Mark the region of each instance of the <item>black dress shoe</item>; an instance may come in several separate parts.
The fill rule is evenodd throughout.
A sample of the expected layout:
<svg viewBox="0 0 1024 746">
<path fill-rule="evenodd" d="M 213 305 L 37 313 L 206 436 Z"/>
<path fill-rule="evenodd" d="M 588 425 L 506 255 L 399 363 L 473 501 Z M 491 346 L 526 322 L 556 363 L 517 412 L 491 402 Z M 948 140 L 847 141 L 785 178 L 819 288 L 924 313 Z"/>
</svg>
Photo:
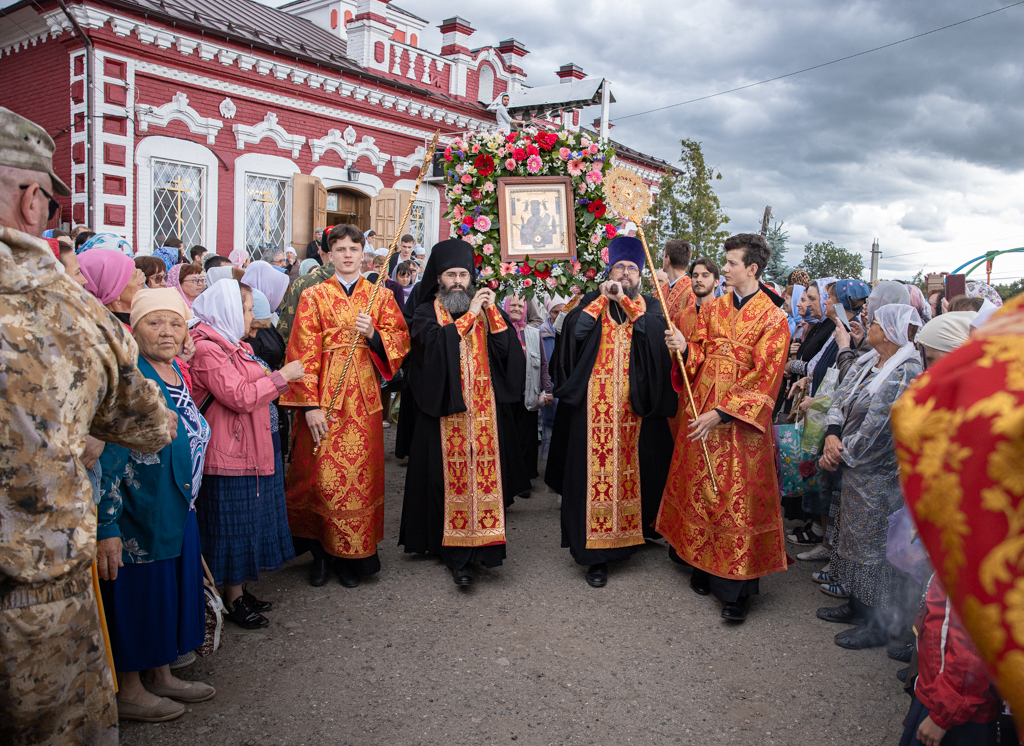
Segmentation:
<svg viewBox="0 0 1024 746">
<path fill-rule="evenodd" d="M 883 629 L 874 625 L 866 625 L 852 628 L 839 633 L 834 638 L 835 644 L 843 648 L 851 650 L 858 650 L 884 646 L 888 641 L 888 633 Z"/>
<path fill-rule="evenodd" d="M 904 663 L 910 663 L 913 653 L 913 645 L 895 644 L 887 647 L 887 654 L 889 658 Z"/>
<path fill-rule="evenodd" d="M 337 562 L 335 568 L 341 585 L 346 588 L 356 588 L 360 583 L 360 576 L 349 569 L 344 562 Z"/>
<path fill-rule="evenodd" d="M 710 594 L 710 578 L 708 574 L 695 569 L 691 575 L 690 584 L 690 588 L 699 595 L 706 596 Z"/>
<path fill-rule="evenodd" d="M 273 603 L 259 600 L 243 586 L 243 597 L 248 607 L 252 610 L 259 613 L 265 612 L 271 610 L 273 607 Z"/>
<path fill-rule="evenodd" d="M 327 582 L 331 563 L 329 558 L 325 557 L 321 558 L 315 557 L 314 558 L 309 571 L 309 581 L 312 586 L 317 587 L 323 586 Z"/>
<path fill-rule="evenodd" d="M 721 616 L 730 621 L 741 622 L 746 619 L 748 610 L 749 596 L 741 596 L 734 602 L 730 602 L 725 604 L 722 611 Z"/>
<path fill-rule="evenodd" d="M 456 569 L 452 569 L 453 580 L 456 585 L 462 587 L 467 587 L 471 585 L 473 581 L 473 576 L 468 566 Z"/>
<path fill-rule="evenodd" d="M 251 630 L 261 629 L 267 627 L 270 622 L 265 617 L 249 608 L 245 602 L 244 597 L 239 596 L 232 604 L 227 607 L 226 618 L 244 629 Z"/>
<path fill-rule="evenodd" d="M 825 621 L 829 622 L 851 624 L 859 624 L 863 623 L 863 619 L 851 605 L 848 601 L 838 607 L 822 607 L 817 610 L 817 617 Z"/>
<path fill-rule="evenodd" d="M 909 667 L 897 671 L 896 675 L 898 679 L 901 683 L 906 683 L 910 671 Z"/>
<path fill-rule="evenodd" d="M 592 587 L 599 588 L 605 586 L 607 582 L 608 570 L 607 563 L 602 563 L 590 566 L 586 575 L 586 582 Z"/>
</svg>

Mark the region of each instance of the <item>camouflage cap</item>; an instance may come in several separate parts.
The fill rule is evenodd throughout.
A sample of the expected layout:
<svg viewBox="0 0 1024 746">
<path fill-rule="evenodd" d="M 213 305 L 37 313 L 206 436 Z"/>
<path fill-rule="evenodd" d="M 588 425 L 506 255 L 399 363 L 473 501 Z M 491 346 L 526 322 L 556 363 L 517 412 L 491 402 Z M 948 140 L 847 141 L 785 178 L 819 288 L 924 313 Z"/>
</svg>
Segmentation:
<svg viewBox="0 0 1024 746">
<path fill-rule="evenodd" d="M 71 192 L 67 185 L 54 173 L 52 159 L 55 146 L 52 139 L 43 128 L 30 120 L 4 107 L 0 107 L 0 165 L 50 174 L 53 184 L 53 192 L 58 195 L 70 196 Z"/>
</svg>

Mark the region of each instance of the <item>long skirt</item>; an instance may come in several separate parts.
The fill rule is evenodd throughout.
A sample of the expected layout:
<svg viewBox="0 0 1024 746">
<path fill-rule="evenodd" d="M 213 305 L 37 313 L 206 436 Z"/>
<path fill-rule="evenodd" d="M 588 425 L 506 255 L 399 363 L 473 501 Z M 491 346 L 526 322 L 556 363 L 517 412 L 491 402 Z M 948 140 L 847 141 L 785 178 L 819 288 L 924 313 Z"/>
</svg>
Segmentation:
<svg viewBox="0 0 1024 746">
<path fill-rule="evenodd" d="M 288 525 L 279 435 L 274 432 L 275 473 L 265 476 L 232 476 L 204 475 L 197 507 L 199 526 L 205 558 L 217 585 L 236 585 L 257 580 L 261 571 L 275 571 L 296 557 Z"/>
<path fill-rule="evenodd" d="M 942 746 L 993 746 L 999 742 L 999 722 L 988 723 L 967 722 L 953 727 L 947 731 L 941 742 Z M 898 746 L 921 746 L 921 741 L 917 739 L 916 735 L 921 723 L 929 716 L 929 710 L 915 696 L 905 722 L 905 729 Z"/>
<path fill-rule="evenodd" d="M 180 557 L 145 563 L 129 563 L 120 568 L 114 581 L 100 580 L 100 589 L 106 616 L 115 668 L 119 672 L 139 671 L 162 666 L 174 662 L 179 656 L 197 648 L 203 643 L 205 632 L 205 606 L 201 549 L 196 513 L 191 509 L 186 516 Z"/>
</svg>

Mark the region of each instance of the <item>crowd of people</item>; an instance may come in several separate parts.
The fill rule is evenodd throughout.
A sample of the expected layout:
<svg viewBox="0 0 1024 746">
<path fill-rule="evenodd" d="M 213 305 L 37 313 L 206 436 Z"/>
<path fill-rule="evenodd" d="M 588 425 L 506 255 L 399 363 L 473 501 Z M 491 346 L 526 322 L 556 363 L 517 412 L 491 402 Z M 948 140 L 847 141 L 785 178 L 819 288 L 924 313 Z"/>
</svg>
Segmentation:
<svg viewBox="0 0 1024 746">
<path fill-rule="evenodd" d="M 383 570 L 377 547 L 384 538 L 384 429 L 397 422 L 395 455 L 408 461 L 399 542 L 406 552 L 439 556 L 459 588 L 471 587 L 479 568 L 499 568 L 507 556 L 506 511 L 540 476 L 559 497 L 562 544 L 590 587 L 605 587 L 611 570 L 647 542 L 663 543 L 670 561 L 687 566 L 692 592 L 718 598 L 727 623 L 743 623 L 764 578 L 798 561 L 823 563 L 812 579 L 838 603 L 817 609 L 820 621 L 845 625 L 834 643 L 849 650 L 888 646 L 912 697 L 903 745 L 1011 743 L 1012 729 L 982 661 L 918 545 L 904 501 L 891 411 L 916 378 L 964 343 L 1002 303 L 991 286 L 969 282 L 965 296 L 950 298 L 897 282 L 791 274 L 785 287 L 762 278 L 772 252 L 760 234 L 737 234 L 724 242 L 722 266 L 673 238 L 660 250 L 661 268 L 647 267 L 645 246 L 628 231 L 612 240 L 601 288 L 567 297 L 504 298 L 476 284 L 473 248 L 457 238 L 439 242 L 428 254 L 407 234 L 394 254 L 373 246 L 374 235 L 347 224 L 318 230 L 301 261 L 293 249 L 263 248 L 257 260 L 241 248 L 224 257 L 170 237 L 146 256 L 112 233 L 43 231 L 66 187 L 52 172 L 53 141 L 30 121 L 0 109 L 0 130 L 19 134 L 0 143 L 0 266 L 5 320 L 2 423 L 6 437 L 0 623 L 0 738 L 6 742 L 115 743 L 119 719 L 163 722 L 216 695 L 213 686 L 175 674 L 216 647 L 221 619 L 252 631 L 268 627 L 273 604 L 250 593 L 247 584 L 309 552 L 309 583 L 320 588 L 334 575 L 346 589 Z M 784 433 L 798 433 L 799 448 L 783 453 Z"/>
</svg>

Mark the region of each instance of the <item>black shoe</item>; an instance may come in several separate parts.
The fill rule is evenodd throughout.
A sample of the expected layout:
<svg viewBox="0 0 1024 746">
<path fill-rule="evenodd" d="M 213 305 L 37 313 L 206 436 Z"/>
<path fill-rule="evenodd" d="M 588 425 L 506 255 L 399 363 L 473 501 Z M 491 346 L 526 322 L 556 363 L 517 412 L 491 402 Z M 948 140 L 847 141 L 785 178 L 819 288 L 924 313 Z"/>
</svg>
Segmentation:
<svg viewBox="0 0 1024 746">
<path fill-rule="evenodd" d="M 243 586 L 243 593 L 242 597 L 245 601 L 246 604 L 251 610 L 259 613 L 268 611 L 273 608 L 273 603 L 259 600 L 252 594 L 248 592 L 245 586 Z"/>
<path fill-rule="evenodd" d="M 467 587 L 471 585 L 473 581 L 473 576 L 468 566 L 468 565 L 458 569 L 452 569 L 453 580 L 456 585 L 462 587 Z"/>
<path fill-rule="evenodd" d="M 314 558 L 309 570 L 309 581 L 312 586 L 317 587 L 325 585 L 328 579 L 331 562 L 329 557 L 314 557 Z"/>
<path fill-rule="evenodd" d="M 608 570 L 607 563 L 601 563 L 589 567 L 586 576 L 586 582 L 592 587 L 599 588 L 605 586 L 607 582 Z"/>
<path fill-rule="evenodd" d="M 730 621 L 742 622 L 746 619 L 748 610 L 749 596 L 741 596 L 734 602 L 730 602 L 725 604 L 722 611 L 721 617 Z"/>
<path fill-rule="evenodd" d="M 896 674 L 897 677 L 901 683 L 906 683 L 909 674 L 910 668 L 908 667 L 898 671 Z"/>
<path fill-rule="evenodd" d="M 825 621 L 829 622 L 849 624 L 863 624 L 863 619 L 848 601 L 838 607 L 822 607 L 817 610 L 817 617 Z"/>
<path fill-rule="evenodd" d="M 249 608 L 244 600 L 244 596 L 240 596 L 232 604 L 227 607 L 227 611 L 226 618 L 244 629 L 251 630 L 261 629 L 267 627 L 269 622 L 265 617 Z"/>
<path fill-rule="evenodd" d="M 337 562 L 335 568 L 341 585 L 346 588 L 356 588 L 360 583 L 360 576 L 352 571 L 347 567 L 345 562 Z"/>
<path fill-rule="evenodd" d="M 888 658 L 904 663 L 910 663 L 913 652 L 913 646 L 900 644 L 888 646 L 887 651 Z"/>
<path fill-rule="evenodd" d="M 855 627 L 841 632 L 835 636 L 834 640 L 836 645 L 849 650 L 858 650 L 884 646 L 888 641 L 888 635 L 886 631 L 873 625 Z"/>
<path fill-rule="evenodd" d="M 689 585 L 692 591 L 702 596 L 706 596 L 710 594 L 710 579 L 709 574 L 695 569 L 692 574 Z"/>
</svg>

